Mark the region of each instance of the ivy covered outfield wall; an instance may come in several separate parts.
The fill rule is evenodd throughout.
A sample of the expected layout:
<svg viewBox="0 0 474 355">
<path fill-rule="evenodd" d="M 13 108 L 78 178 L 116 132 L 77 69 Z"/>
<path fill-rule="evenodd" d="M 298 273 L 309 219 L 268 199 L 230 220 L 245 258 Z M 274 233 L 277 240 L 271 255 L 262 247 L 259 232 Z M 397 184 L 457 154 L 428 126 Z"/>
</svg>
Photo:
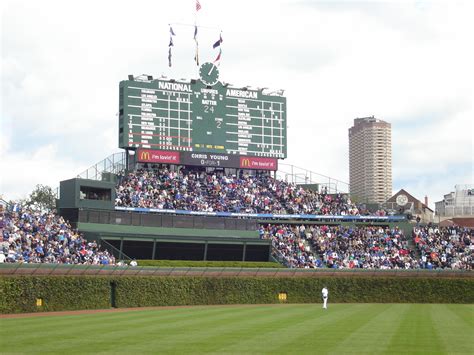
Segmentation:
<svg viewBox="0 0 474 355">
<path fill-rule="evenodd" d="M 279 294 L 286 294 L 286 303 L 320 303 L 320 293 L 323 286 L 327 286 L 330 293 L 330 302 L 365 303 L 474 303 L 474 278 L 386 277 L 313 277 L 309 278 L 277 277 L 180 277 L 80 276 L 0 276 L 0 313 L 14 313 L 109 308 L 113 305 L 120 308 L 132 307 L 190 305 L 237 304 L 261 304 L 282 302 L 279 298 Z"/>
</svg>

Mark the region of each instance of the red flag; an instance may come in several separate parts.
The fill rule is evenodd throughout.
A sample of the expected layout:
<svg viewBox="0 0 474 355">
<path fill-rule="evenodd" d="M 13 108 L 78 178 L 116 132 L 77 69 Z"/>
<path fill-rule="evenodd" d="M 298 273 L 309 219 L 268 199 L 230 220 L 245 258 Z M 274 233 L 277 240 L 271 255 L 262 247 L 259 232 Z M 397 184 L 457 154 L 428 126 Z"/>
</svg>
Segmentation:
<svg viewBox="0 0 474 355">
<path fill-rule="evenodd" d="M 196 11 L 199 11 L 201 9 L 201 5 L 199 1 L 200 0 L 196 0 Z"/>
<path fill-rule="evenodd" d="M 220 49 L 219 53 L 215 60 L 214 59 L 214 63 L 218 62 L 219 60 L 220 62 L 222 50 Z"/>
</svg>

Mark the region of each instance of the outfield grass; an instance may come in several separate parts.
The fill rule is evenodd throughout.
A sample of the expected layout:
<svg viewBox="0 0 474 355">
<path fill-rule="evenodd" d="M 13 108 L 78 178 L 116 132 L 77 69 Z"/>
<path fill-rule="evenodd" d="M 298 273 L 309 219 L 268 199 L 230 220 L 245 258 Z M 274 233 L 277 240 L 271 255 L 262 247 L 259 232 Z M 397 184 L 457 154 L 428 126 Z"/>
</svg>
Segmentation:
<svg viewBox="0 0 474 355">
<path fill-rule="evenodd" d="M 299 304 L 295 305 L 231 306 L 196 307 L 122 312 L 6 319 L 0 319 L 0 353 L 43 352 L 63 354 L 70 353 L 179 353 L 291 353 L 295 354 L 322 353 L 394 353 L 453 353 L 474 354 L 474 305 L 406 304 L 330 304 L 328 310 L 323 310 L 320 305 Z"/>
</svg>

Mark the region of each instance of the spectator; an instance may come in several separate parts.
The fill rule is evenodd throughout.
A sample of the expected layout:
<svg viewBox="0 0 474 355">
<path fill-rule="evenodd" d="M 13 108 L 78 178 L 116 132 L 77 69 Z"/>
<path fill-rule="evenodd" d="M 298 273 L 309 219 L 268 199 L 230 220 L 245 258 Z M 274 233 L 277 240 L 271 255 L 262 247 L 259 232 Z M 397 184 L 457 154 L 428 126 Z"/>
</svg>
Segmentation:
<svg viewBox="0 0 474 355">
<path fill-rule="evenodd" d="M 397 228 L 376 227 L 370 226 L 364 227 L 320 226 L 312 225 L 306 226 L 302 225 L 298 227 L 289 225 L 269 225 L 260 227 L 260 238 L 270 239 L 278 254 L 291 267 L 318 267 L 339 268 L 392 269 L 405 269 L 418 268 L 419 264 L 415 257 L 414 252 L 408 248 L 408 242 L 402 232 Z"/>
<path fill-rule="evenodd" d="M 106 251 L 101 250 L 95 241 L 89 243 L 61 217 L 51 212 L 43 212 L 35 211 L 29 208 L 19 208 L 16 212 L 2 211 L 3 228 L 0 229 L 0 251 L 5 258 L 5 262 L 36 263 L 92 264 L 97 265 L 106 265 L 115 263 L 114 257 Z"/>
<path fill-rule="evenodd" d="M 329 215 L 358 215 L 367 211 L 361 211 L 346 195 L 340 194 L 331 195 L 304 189 L 294 184 L 275 179 L 265 173 L 254 176 L 245 173 L 238 176 L 231 174 L 225 174 L 220 171 L 206 172 L 189 169 L 182 169 L 178 172 L 164 168 L 149 170 L 141 169 L 120 178 L 116 190 L 115 206 L 215 212 L 265 213 L 278 214 L 306 214 Z M 377 211 L 378 215 L 383 215 L 385 211 Z"/>
<path fill-rule="evenodd" d="M 433 269 L 458 269 L 473 270 L 474 237 L 474 230 L 456 226 L 440 228 L 431 224 L 424 227 L 417 226 L 413 230 L 413 240 L 421 256 L 420 264 L 422 268 Z"/>
</svg>

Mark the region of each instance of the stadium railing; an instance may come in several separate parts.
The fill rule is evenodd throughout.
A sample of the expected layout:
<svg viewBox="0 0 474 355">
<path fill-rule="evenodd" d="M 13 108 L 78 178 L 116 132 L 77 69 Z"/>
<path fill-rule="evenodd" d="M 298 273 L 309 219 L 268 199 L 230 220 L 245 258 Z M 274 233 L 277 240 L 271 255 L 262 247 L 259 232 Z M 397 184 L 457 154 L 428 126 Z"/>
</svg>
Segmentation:
<svg viewBox="0 0 474 355">
<path fill-rule="evenodd" d="M 408 277 L 474 277 L 474 272 L 467 270 L 450 270 L 442 269 L 428 270 L 418 269 L 414 270 L 394 269 L 389 270 L 371 269 L 338 269 L 320 268 L 316 269 L 280 268 L 249 268 L 227 267 L 163 267 L 96 265 L 41 264 L 26 264 L 4 263 L 0 265 L 0 276 L 17 275 L 98 275 L 102 276 L 106 275 L 115 276 L 191 276 L 214 277 L 242 276 L 271 277 L 313 277 L 330 276 L 334 277 L 353 276 L 385 276 Z"/>
</svg>

